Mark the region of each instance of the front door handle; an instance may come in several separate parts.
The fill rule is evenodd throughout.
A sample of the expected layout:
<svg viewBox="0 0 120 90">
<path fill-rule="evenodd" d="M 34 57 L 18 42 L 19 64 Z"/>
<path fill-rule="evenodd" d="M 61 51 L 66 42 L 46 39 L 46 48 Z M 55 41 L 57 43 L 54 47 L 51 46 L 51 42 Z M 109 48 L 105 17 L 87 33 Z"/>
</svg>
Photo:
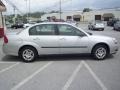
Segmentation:
<svg viewBox="0 0 120 90">
<path fill-rule="evenodd" d="M 65 40 L 65 38 L 60 38 L 60 40 Z"/>
</svg>

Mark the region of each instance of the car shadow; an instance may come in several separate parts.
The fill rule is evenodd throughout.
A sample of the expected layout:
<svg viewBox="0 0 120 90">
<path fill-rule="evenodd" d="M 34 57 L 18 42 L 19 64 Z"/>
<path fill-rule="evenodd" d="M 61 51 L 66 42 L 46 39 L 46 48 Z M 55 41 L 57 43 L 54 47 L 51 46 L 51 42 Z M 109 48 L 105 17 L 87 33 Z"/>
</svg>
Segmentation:
<svg viewBox="0 0 120 90">
<path fill-rule="evenodd" d="M 86 61 L 90 60 L 88 61 L 100 61 L 95 59 L 90 55 L 88 54 L 78 54 L 72 55 L 74 54 L 70 55 L 72 54 L 68 54 L 66 55 L 47 55 L 39 56 L 35 61 L 35 62 L 44 61 L 70 61 L 77 60 L 81 61 L 79 60 L 83 61 L 82 60 Z M 16 56 L 4 56 L 1 60 L 1 61 L 6 62 L 23 62 L 22 59 Z M 115 57 L 113 55 L 109 55 L 107 58 L 107 59 L 104 60 L 109 60 Z"/>
<path fill-rule="evenodd" d="M 68 54 L 66 55 L 47 55 L 39 56 L 39 58 L 35 61 L 41 60 L 42 61 L 46 60 L 47 61 L 51 60 L 54 61 L 66 61 L 69 60 L 67 61 L 74 60 L 89 60 L 87 59 L 92 60 L 94 59 L 90 56 L 92 55 L 79 54 L 72 55 L 74 54 L 70 55 L 72 54 Z"/>
<path fill-rule="evenodd" d="M 4 56 L 1 60 L 1 61 L 6 62 L 22 62 L 21 58 L 20 58 L 16 56 L 11 56 L 8 55 Z"/>
</svg>

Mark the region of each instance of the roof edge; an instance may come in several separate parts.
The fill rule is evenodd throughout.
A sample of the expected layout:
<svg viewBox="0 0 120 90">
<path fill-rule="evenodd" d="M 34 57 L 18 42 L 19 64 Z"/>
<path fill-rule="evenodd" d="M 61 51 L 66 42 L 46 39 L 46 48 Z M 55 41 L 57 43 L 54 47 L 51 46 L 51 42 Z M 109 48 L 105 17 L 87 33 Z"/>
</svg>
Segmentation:
<svg viewBox="0 0 120 90">
<path fill-rule="evenodd" d="M 0 1 L 0 12 L 5 12 L 6 11 L 6 7 L 1 0 Z"/>
</svg>

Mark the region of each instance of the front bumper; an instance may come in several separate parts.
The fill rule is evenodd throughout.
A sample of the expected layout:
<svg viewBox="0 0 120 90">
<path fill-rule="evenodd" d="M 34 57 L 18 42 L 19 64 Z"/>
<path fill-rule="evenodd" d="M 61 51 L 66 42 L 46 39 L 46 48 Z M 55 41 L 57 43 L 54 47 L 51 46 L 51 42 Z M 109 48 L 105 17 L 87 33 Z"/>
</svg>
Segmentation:
<svg viewBox="0 0 120 90">
<path fill-rule="evenodd" d="M 112 48 L 110 54 L 116 54 L 118 52 L 119 48 L 120 47 L 117 46 L 113 47 L 113 50 Z"/>
</svg>

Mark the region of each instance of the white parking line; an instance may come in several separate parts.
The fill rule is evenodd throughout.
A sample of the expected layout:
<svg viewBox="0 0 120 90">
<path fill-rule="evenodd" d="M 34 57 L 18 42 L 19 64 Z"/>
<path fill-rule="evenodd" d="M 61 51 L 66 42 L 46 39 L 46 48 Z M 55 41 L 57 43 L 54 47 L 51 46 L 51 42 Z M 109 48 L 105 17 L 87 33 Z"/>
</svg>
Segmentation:
<svg viewBox="0 0 120 90">
<path fill-rule="evenodd" d="M 84 61 L 81 61 L 80 63 L 74 71 L 73 73 L 66 83 L 62 89 L 63 90 L 67 90 L 75 78 L 77 74 L 83 65 L 86 67 L 96 81 L 96 82 L 101 86 L 102 90 L 108 90 L 104 84 L 102 82 L 92 70 L 88 64 Z"/>
<path fill-rule="evenodd" d="M 52 61 L 49 62 L 39 69 L 31 75 L 22 81 L 11 89 L 12 90 L 16 90 L 22 86 L 23 85 L 34 77 L 39 73 L 45 69 L 46 68 L 54 62 Z"/>
<path fill-rule="evenodd" d="M 0 63 L 11 63 L 9 64 L 13 63 L 17 63 L 15 62 L 6 62 L 0 61 Z"/>
<path fill-rule="evenodd" d="M 75 78 L 77 74 L 81 68 L 83 63 L 82 62 L 84 61 L 80 61 L 80 63 L 76 68 L 69 79 L 68 80 L 62 89 L 63 90 L 67 90 Z"/>
<path fill-rule="evenodd" d="M 20 63 L 16 63 L 6 68 L 1 70 L 0 73 L 0 74 L 14 67 Z"/>
<path fill-rule="evenodd" d="M 83 63 L 88 70 L 96 81 L 96 82 L 101 86 L 102 90 L 107 90 L 107 89 L 103 83 L 102 82 L 92 70 L 88 64 L 84 61 L 83 62 Z"/>
</svg>

